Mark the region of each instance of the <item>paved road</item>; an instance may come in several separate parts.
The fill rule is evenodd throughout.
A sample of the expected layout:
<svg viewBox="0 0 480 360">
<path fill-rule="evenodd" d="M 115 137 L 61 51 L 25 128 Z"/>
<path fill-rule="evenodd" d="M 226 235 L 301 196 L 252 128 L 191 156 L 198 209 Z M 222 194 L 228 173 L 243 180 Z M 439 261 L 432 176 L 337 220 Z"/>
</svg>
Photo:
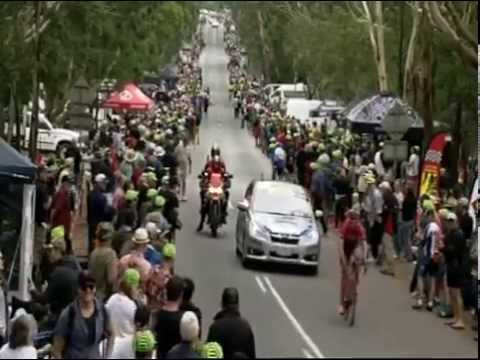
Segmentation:
<svg viewBox="0 0 480 360">
<path fill-rule="evenodd" d="M 398 280 L 383 276 L 372 268 L 362 285 L 357 324 L 352 330 L 335 314 L 338 298 L 338 272 L 335 238 L 326 238 L 323 243 L 322 260 L 318 276 L 309 276 L 290 269 L 285 271 L 277 266 L 263 266 L 245 270 L 235 255 L 235 244 L 234 235 L 237 210 L 231 207 L 229 211 L 228 225 L 220 229 L 218 238 L 212 239 L 207 229 L 198 235 L 195 231 L 198 224 L 200 203 L 196 176 L 204 164 L 210 148 L 215 140 L 220 145 L 228 170 L 235 175 L 231 192 L 231 203 L 235 204 L 242 199 L 243 193 L 252 179 L 270 175 L 269 163 L 255 146 L 253 140 L 233 117 L 232 108 L 228 101 L 227 86 L 226 54 L 223 49 L 221 29 L 206 28 L 207 47 L 201 58 L 205 83 L 211 88 L 214 105 L 202 124 L 200 146 L 196 147 L 193 159 L 193 172 L 188 181 L 188 202 L 182 203 L 180 213 L 185 226 L 178 236 L 177 246 L 178 250 L 177 271 L 180 275 L 191 276 L 198 286 L 194 298 L 204 315 L 203 334 L 207 332 L 215 313 L 219 310 L 222 290 L 229 285 L 239 288 L 241 313 L 252 323 L 256 339 L 258 357 L 384 357 L 478 357 L 478 350 L 470 335 L 456 333 L 431 314 L 414 312 L 410 308 L 411 301 L 405 280 Z"/>
</svg>

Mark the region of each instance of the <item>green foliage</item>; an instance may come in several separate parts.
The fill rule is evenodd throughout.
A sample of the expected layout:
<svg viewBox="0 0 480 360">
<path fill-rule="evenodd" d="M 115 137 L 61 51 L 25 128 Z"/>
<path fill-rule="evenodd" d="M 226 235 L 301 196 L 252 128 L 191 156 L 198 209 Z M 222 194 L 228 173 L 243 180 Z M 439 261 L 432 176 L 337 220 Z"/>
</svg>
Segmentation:
<svg viewBox="0 0 480 360">
<path fill-rule="evenodd" d="M 351 10 L 352 2 L 295 2 L 291 1 L 261 2 L 240 2 L 232 1 L 230 5 L 241 39 L 249 54 L 249 61 L 255 64 L 255 69 L 270 69 L 271 75 L 268 82 L 293 82 L 296 73 L 298 81 L 306 81 L 316 98 L 337 98 L 349 102 L 359 100 L 378 91 L 377 76 L 367 23 Z M 434 119 L 452 124 L 455 116 L 457 98 L 463 99 L 463 113 L 466 142 L 474 144 L 473 130 L 467 125 L 475 119 L 475 104 L 472 100 L 475 90 L 473 70 L 466 64 L 441 32 L 434 31 Z M 391 91 L 401 95 L 402 91 L 405 61 L 413 20 L 410 2 L 390 2 L 384 2 L 384 29 L 387 70 L 390 82 Z M 264 31 L 268 36 L 263 42 L 260 35 L 260 25 L 256 15 L 259 11 L 264 17 Z M 477 21 L 473 20 L 467 27 L 475 30 L 478 38 Z M 263 51 L 266 47 L 273 56 L 263 56 Z"/>
<path fill-rule="evenodd" d="M 87 2 L 83 1 L 62 2 L 57 11 L 47 9 L 45 1 L 41 3 L 42 14 L 50 21 L 40 37 L 40 63 L 39 80 L 44 83 L 47 96 L 47 111 L 53 115 L 60 112 L 68 98 L 69 90 L 80 76 L 84 76 L 92 86 L 96 86 L 105 78 L 115 78 L 121 81 L 132 80 L 140 80 L 144 71 L 156 71 L 170 61 L 184 41 L 190 37 L 196 29 L 198 16 L 196 5 L 186 1 L 165 1 L 161 2 L 139 1 L 118 2 L 110 1 Z M 26 17 L 27 11 L 33 12 L 34 2 L 0 2 L 0 37 L 3 41 L 0 51 L 0 104 L 8 104 L 9 86 L 16 77 L 20 103 L 26 103 L 31 95 L 32 84 L 33 42 L 25 43 L 23 35 L 27 29 L 34 26 L 33 16 Z"/>
</svg>

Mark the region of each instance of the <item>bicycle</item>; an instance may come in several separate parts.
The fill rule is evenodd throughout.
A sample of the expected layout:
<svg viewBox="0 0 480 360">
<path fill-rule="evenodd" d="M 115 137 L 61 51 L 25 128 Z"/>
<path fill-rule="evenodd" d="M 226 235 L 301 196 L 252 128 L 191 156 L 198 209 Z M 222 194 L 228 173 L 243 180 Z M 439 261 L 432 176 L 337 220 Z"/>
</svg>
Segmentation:
<svg viewBox="0 0 480 360">
<path fill-rule="evenodd" d="M 345 291 L 343 303 L 344 311 L 343 315 L 345 320 L 349 325 L 350 327 L 354 326 L 356 319 L 356 309 L 358 301 L 358 289 L 360 273 L 361 268 L 363 267 L 364 273 L 365 275 L 367 271 L 367 267 L 364 261 L 355 260 L 349 263 L 342 271 L 344 271 L 345 281 Z"/>
<path fill-rule="evenodd" d="M 355 264 L 350 264 L 345 271 L 346 273 L 346 292 L 344 298 L 343 304 L 344 308 L 344 318 L 346 322 L 348 322 L 351 327 L 355 324 L 356 312 L 356 308 L 358 296 L 358 290 L 357 292 L 358 284 L 358 278 L 359 266 Z"/>
</svg>

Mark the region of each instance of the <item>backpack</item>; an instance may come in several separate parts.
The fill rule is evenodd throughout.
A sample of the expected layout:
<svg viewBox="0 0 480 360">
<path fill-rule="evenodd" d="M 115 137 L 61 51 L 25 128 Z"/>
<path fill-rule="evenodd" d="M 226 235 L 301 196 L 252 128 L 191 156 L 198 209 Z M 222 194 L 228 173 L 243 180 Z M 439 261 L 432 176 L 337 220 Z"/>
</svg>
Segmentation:
<svg viewBox="0 0 480 360">
<path fill-rule="evenodd" d="M 65 359 L 65 354 L 71 341 L 71 332 L 73 328 L 74 324 L 75 316 L 75 301 L 68 306 L 67 323 L 67 334 L 65 337 L 65 346 L 63 355 Z M 105 340 L 109 335 L 107 328 L 108 320 L 108 313 L 104 304 L 102 304 L 101 307 L 104 323 L 103 325 L 104 331 L 101 338 L 101 341 Z"/>
</svg>

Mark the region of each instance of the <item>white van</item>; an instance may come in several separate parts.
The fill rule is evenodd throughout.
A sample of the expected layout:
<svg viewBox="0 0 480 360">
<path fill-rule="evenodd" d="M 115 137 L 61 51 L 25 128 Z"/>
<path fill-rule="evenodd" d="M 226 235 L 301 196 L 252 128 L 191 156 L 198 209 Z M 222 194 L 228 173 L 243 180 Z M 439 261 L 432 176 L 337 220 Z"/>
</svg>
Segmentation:
<svg viewBox="0 0 480 360">
<path fill-rule="evenodd" d="M 308 95 L 307 90 L 307 86 L 301 82 L 297 84 L 283 84 L 277 87 L 269 97 L 270 103 L 275 104 L 280 104 L 280 109 L 286 110 L 286 107 L 288 99 L 307 99 Z"/>
<path fill-rule="evenodd" d="M 323 103 L 319 100 L 315 100 L 299 99 L 294 98 L 287 100 L 286 111 L 286 116 L 291 116 L 303 123 L 309 118 L 311 117 L 311 111 L 319 107 Z"/>
</svg>

